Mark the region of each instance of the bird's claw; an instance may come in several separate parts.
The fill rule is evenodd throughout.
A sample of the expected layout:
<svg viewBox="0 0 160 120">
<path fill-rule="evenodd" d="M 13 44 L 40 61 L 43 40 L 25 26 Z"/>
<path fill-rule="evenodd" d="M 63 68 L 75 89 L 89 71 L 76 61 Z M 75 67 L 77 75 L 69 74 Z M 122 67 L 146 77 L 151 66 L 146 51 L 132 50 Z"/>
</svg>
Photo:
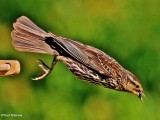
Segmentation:
<svg viewBox="0 0 160 120">
<path fill-rule="evenodd" d="M 57 62 L 57 56 L 55 56 L 52 62 L 51 67 L 48 67 L 42 60 L 38 59 L 37 62 L 39 63 L 39 67 L 45 72 L 39 76 L 40 77 L 32 78 L 32 80 L 40 80 L 47 76 L 53 69 L 54 66 Z"/>
<path fill-rule="evenodd" d="M 50 69 L 43 61 L 39 59 L 37 62 L 40 64 L 38 66 L 45 72 L 46 72 Z"/>
<path fill-rule="evenodd" d="M 40 80 L 47 76 L 50 72 L 50 68 L 41 60 L 40 59 L 36 61 L 40 64 L 38 66 L 45 72 L 38 77 L 34 78 L 31 79 L 34 80 Z"/>
</svg>

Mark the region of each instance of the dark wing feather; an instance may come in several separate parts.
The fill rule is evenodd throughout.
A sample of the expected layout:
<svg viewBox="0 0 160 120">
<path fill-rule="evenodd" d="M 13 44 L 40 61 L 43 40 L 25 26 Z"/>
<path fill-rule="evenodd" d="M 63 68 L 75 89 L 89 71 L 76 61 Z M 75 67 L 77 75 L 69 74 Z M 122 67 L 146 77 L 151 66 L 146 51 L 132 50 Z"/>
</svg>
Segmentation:
<svg viewBox="0 0 160 120">
<path fill-rule="evenodd" d="M 67 41 L 63 41 L 62 43 L 66 49 L 69 54 L 70 52 L 70 55 L 74 56 L 74 58 L 78 59 L 82 62 L 85 63 L 89 62 L 88 59 L 87 54 L 80 49 L 78 47 L 71 43 Z"/>
<path fill-rule="evenodd" d="M 93 69 L 102 74 L 109 77 L 113 77 L 116 76 L 115 70 L 111 68 L 114 68 L 114 64 L 112 63 L 115 63 L 119 65 L 115 60 L 103 52 L 98 49 L 95 48 L 87 45 L 85 45 L 79 42 L 71 40 L 71 39 L 60 37 L 56 38 L 55 41 L 59 43 L 59 45 L 63 46 L 63 50 L 64 50 L 79 62 L 88 67 Z M 119 67 L 121 67 L 120 65 Z"/>
</svg>

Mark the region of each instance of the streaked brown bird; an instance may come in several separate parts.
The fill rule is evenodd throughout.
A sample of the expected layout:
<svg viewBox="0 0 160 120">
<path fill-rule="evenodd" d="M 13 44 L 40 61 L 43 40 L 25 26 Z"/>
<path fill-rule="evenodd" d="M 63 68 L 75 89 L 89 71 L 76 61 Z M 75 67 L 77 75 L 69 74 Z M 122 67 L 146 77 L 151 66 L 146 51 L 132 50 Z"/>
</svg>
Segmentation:
<svg viewBox="0 0 160 120">
<path fill-rule="evenodd" d="M 130 72 L 125 69 L 114 59 L 100 50 L 91 46 L 80 43 L 81 42 L 74 41 L 70 39 L 58 36 L 49 32 L 48 33 L 43 30 L 36 25 L 28 18 L 24 16 L 18 18 L 16 22 L 13 25 L 14 29 L 11 34 L 13 39 L 13 46 L 14 46 L 16 50 L 21 51 L 41 53 L 49 54 L 54 55 L 54 58 L 52 62 L 52 64 L 49 68 L 42 60 L 39 60 L 40 64 L 39 65 L 42 69 L 45 72 L 40 76 L 32 80 L 39 80 L 43 78 L 49 74 L 53 69 L 58 60 L 64 63 L 68 68 L 71 72 L 79 78 L 87 81 L 91 83 L 101 85 L 107 88 L 108 88 L 120 91 L 126 91 L 134 94 L 140 98 L 141 100 L 144 95 L 143 89 L 141 84 L 137 77 Z"/>
</svg>

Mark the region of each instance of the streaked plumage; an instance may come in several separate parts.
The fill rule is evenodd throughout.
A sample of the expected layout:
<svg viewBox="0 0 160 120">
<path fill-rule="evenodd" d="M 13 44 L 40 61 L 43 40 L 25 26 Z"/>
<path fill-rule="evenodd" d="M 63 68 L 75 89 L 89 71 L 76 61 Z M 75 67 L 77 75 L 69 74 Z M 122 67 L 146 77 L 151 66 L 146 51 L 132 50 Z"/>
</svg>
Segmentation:
<svg viewBox="0 0 160 120">
<path fill-rule="evenodd" d="M 101 85 L 105 87 L 121 91 L 125 91 L 133 93 L 141 98 L 144 95 L 142 87 L 140 81 L 131 73 L 122 67 L 118 62 L 102 51 L 93 47 L 81 43 L 70 39 L 58 36 L 49 32 L 49 33 L 46 32 L 33 23 L 30 19 L 24 16 L 21 17 L 16 20 L 16 23 L 13 24 L 14 28 L 13 32 L 12 30 L 13 45 L 17 50 L 22 51 L 41 53 L 50 54 L 55 56 L 51 67 L 46 66 L 44 62 L 40 60 L 40 62 L 39 66 L 43 69 L 45 73 L 41 76 L 34 79 L 34 80 L 38 80 L 43 78 L 50 73 L 57 61 L 60 61 L 67 65 L 68 69 L 75 75 L 79 78 L 95 84 Z"/>
</svg>

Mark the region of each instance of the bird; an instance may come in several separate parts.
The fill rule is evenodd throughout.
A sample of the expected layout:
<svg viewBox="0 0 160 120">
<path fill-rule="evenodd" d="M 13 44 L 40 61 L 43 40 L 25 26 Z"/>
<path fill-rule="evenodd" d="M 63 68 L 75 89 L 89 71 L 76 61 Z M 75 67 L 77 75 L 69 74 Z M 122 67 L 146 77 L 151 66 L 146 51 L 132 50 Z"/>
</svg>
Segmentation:
<svg viewBox="0 0 160 120">
<path fill-rule="evenodd" d="M 96 48 L 89 45 L 84 44 L 78 41 L 75 41 L 71 39 L 59 36 L 50 32 L 45 31 L 39 27 L 27 17 L 26 16 L 22 16 L 18 18 L 17 19 L 15 23 L 13 23 L 13 30 L 11 33 L 12 39 L 12 43 L 15 49 L 19 51 L 25 52 L 29 52 L 49 54 L 54 56 L 52 62 L 51 66 L 47 66 L 42 60 L 38 60 L 39 62 L 39 67 L 45 72 L 39 76 L 35 78 L 32 79 L 35 80 L 40 80 L 44 78 L 51 73 L 51 72 L 58 61 L 59 61 L 65 64 L 70 71 L 79 79 L 81 79 L 89 82 L 90 83 L 102 86 L 106 88 L 112 89 L 114 90 L 128 92 L 133 94 L 137 96 L 142 100 L 145 95 L 143 89 L 142 85 L 140 81 L 135 75 L 124 68 L 113 58 L 108 55 L 104 52 Z"/>
</svg>

